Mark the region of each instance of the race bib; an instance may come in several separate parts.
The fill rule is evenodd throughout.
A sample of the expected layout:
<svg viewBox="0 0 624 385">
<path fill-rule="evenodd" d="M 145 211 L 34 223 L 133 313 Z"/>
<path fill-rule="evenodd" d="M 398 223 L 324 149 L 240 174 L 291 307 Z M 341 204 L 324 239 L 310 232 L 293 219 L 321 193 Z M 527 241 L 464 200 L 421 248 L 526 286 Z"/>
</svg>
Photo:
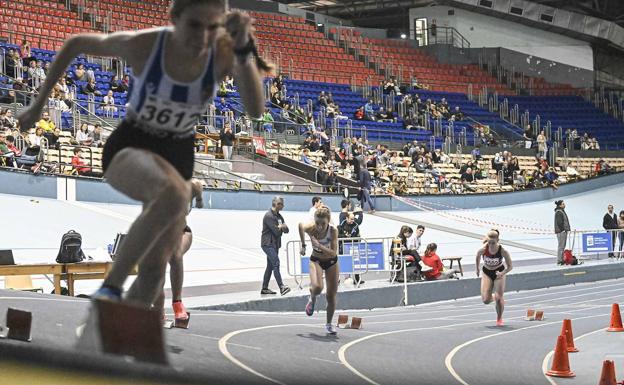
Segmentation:
<svg viewBox="0 0 624 385">
<path fill-rule="evenodd" d="M 139 122 L 156 129 L 176 133 L 183 133 L 189 131 L 193 126 L 197 124 L 205 107 L 196 105 L 191 105 L 184 103 L 166 101 L 156 95 L 151 95 L 146 98 L 144 105 L 138 114 Z"/>
</svg>

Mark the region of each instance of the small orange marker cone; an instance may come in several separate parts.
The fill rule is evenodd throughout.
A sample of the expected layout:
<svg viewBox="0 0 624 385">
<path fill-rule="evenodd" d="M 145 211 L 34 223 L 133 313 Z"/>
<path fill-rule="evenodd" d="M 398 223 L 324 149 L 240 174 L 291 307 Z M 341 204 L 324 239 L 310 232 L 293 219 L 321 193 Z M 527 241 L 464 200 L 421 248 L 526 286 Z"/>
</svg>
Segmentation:
<svg viewBox="0 0 624 385">
<path fill-rule="evenodd" d="M 575 347 L 574 342 L 571 320 L 569 319 L 564 319 L 563 322 L 561 331 L 561 335 L 565 335 L 567 344 L 567 352 L 569 353 L 574 352 L 578 352 L 579 350 Z"/>
<path fill-rule="evenodd" d="M 538 321 L 543 321 L 544 319 L 544 311 L 542 310 L 536 310 L 535 316 L 535 320 Z"/>
<path fill-rule="evenodd" d="M 531 321 L 535 320 L 535 310 L 531 309 L 528 309 L 527 312 L 525 320 L 530 321 Z"/>
<path fill-rule="evenodd" d="M 612 304 L 612 308 L 610 326 L 607 330 L 609 332 L 620 332 L 624 331 L 624 328 L 622 324 L 621 313 L 620 314 L 619 304 Z"/>
<path fill-rule="evenodd" d="M 345 328 L 347 326 L 348 320 L 348 315 L 339 315 L 338 318 L 337 323 L 337 327 L 341 328 Z"/>
<path fill-rule="evenodd" d="M 573 377 L 576 375 L 570 369 L 567 348 L 567 344 L 565 335 L 558 336 L 552 363 L 551 370 L 547 371 L 545 374 L 549 376 L 558 377 Z"/>
<path fill-rule="evenodd" d="M 615 372 L 614 361 L 610 360 L 604 360 L 599 385 L 618 385 L 616 378 Z"/>
</svg>

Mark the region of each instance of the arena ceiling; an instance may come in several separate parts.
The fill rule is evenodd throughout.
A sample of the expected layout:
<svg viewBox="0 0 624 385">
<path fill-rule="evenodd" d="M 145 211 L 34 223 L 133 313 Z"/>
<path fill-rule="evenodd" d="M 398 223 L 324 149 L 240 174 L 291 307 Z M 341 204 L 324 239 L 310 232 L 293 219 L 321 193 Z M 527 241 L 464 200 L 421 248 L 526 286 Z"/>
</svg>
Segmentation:
<svg viewBox="0 0 624 385">
<path fill-rule="evenodd" d="M 400 28 L 408 24 L 407 15 L 409 8 L 428 6 L 438 4 L 449 4 L 453 1 L 441 0 L 362 0 L 358 1 L 340 0 L 278 0 L 278 2 L 292 6 L 353 21 L 356 25 L 364 27 L 393 28 Z M 604 19 L 615 22 L 624 27 L 624 0 L 534 0 L 530 2 L 542 4 Z"/>
</svg>

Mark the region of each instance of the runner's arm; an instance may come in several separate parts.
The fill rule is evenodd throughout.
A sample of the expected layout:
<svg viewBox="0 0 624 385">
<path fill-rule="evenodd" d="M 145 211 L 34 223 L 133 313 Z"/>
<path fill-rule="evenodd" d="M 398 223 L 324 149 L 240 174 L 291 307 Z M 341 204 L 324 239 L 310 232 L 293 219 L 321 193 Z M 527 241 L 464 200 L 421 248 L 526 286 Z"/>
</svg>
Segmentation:
<svg viewBox="0 0 624 385">
<path fill-rule="evenodd" d="M 504 248 L 501 252 L 502 255 L 505 260 L 505 264 L 506 266 L 505 270 L 502 271 L 501 274 L 502 275 L 506 274 L 513 269 L 512 261 L 509 252 L 505 249 Z"/>
<path fill-rule="evenodd" d="M 476 274 L 478 278 L 480 274 L 480 264 L 481 258 L 483 254 L 483 249 L 481 248 L 477 251 L 475 264 L 476 268 Z"/>
</svg>

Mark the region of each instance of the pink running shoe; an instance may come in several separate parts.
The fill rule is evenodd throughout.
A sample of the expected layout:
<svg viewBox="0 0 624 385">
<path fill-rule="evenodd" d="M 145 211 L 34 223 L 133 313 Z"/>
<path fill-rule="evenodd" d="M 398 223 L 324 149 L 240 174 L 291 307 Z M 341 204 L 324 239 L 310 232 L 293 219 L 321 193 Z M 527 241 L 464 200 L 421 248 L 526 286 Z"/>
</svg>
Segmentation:
<svg viewBox="0 0 624 385">
<path fill-rule="evenodd" d="M 315 304 L 311 296 L 305 308 L 306 315 L 309 316 L 313 316 Z"/>
</svg>

